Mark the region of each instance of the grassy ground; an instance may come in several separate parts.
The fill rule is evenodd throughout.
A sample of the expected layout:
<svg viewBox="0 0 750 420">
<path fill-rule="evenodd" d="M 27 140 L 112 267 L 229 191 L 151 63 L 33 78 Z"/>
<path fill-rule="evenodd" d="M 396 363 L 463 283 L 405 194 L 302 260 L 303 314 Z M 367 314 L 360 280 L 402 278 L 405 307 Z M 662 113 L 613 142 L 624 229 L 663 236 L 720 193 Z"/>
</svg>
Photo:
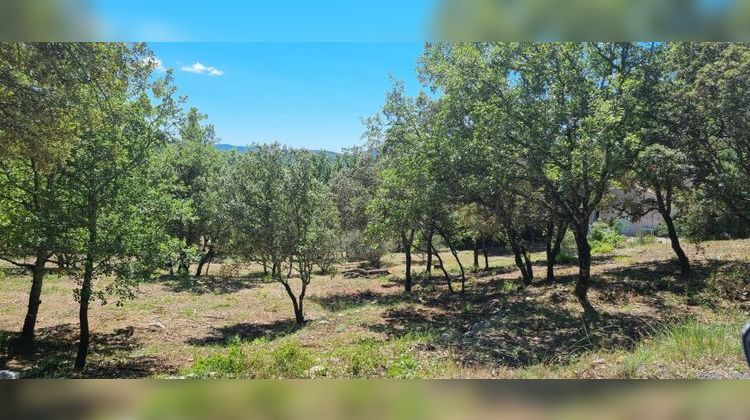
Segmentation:
<svg viewBox="0 0 750 420">
<path fill-rule="evenodd" d="M 696 273 L 688 282 L 678 277 L 669 247 L 666 243 L 634 244 L 595 258 L 591 301 L 601 315 L 599 322 L 583 323 L 581 308 L 572 295 L 575 265 L 560 266 L 557 283 L 519 289 L 519 276 L 509 256 L 490 256 L 490 269 L 469 275 L 465 295 L 449 294 L 441 271 L 436 270 L 432 281 L 422 278 L 411 296 L 402 295 L 403 256 L 395 253 L 384 259 L 391 276 L 371 279 L 347 279 L 340 275 L 314 277 L 304 306 L 308 324 L 295 329 L 291 304 L 281 285 L 264 281 L 258 267 L 244 267 L 237 276 L 227 277 L 229 267 L 213 264 L 210 275 L 187 287 L 168 277 L 141 284 L 139 296 L 122 304 L 94 305 L 90 311 L 93 338 L 88 368 L 81 374 L 72 371 L 77 335 L 77 310 L 72 279 L 49 274 L 45 281 L 38 325 L 38 351 L 28 359 L 8 358 L 4 355 L 5 342 L 21 328 L 31 277 L 4 265 L 0 274 L 0 367 L 18 370 L 26 377 L 245 377 L 532 378 L 748 378 L 738 338 L 740 328 L 750 315 L 750 240 L 688 244 L 688 251 L 696 264 Z M 543 254 L 534 254 L 537 278 L 544 277 Z M 457 275 L 458 267 L 449 252 L 442 255 L 448 270 Z M 470 251 L 459 255 L 467 269 L 472 265 Z"/>
</svg>

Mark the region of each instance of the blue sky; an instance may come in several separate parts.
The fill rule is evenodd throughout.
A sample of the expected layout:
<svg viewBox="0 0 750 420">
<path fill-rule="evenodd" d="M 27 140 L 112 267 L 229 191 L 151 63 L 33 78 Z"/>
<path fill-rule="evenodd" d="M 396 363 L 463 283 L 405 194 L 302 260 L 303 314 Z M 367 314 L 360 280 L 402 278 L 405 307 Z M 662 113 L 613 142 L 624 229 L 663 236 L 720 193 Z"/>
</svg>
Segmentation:
<svg viewBox="0 0 750 420">
<path fill-rule="evenodd" d="M 173 69 L 178 92 L 188 96 L 188 106 L 194 106 L 209 116 L 222 143 L 237 145 L 277 141 L 291 146 L 339 151 L 343 148 L 365 143 L 361 138 L 364 129 L 359 118 L 374 115 L 382 105 L 390 85 L 389 74 L 405 82 L 409 93 L 416 94 L 419 90 L 416 72 L 417 60 L 423 48 L 423 43 L 148 43 L 164 67 Z"/>
<path fill-rule="evenodd" d="M 88 0 L 89 9 L 99 31 L 106 38 L 121 40 L 156 41 L 270 41 L 276 42 L 329 41 L 424 41 L 437 6 L 437 0 L 191 0 Z"/>
</svg>

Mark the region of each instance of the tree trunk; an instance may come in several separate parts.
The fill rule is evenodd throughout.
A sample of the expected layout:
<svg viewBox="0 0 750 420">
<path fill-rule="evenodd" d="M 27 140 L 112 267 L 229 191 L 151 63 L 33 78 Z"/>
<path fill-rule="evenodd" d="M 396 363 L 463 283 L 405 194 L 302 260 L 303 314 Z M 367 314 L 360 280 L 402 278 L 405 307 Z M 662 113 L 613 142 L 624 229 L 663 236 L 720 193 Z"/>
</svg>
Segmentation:
<svg viewBox="0 0 750 420">
<path fill-rule="evenodd" d="M 668 234 L 671 244 L 671 246 L 677 257 L 680 266 L 681 274 L 684 276 L 688 276 L 691 271 L 690 263 L 688 258 L 681 246 L 671 213 L 671 190 L 668 189 L 665 198 L 660 188 L 656 188 L 656 193 L 658 209 L 663 218 L 668 230 Z"/>
<path fill-rule="evenodd" d="M 531 284 L 533 279 L 530 274 L 529 271 L 530 261 L 528 265 L 524 259 L 526 257 L 522 248 L 518 242 L 516 235 L 514 230 L 510 228 L 506 228 L 506 233 L 508 237 L 508 241 L 514 254 L 514 259 L 515 263 L 522 275 L 523 284 L 527 286 Z"/>
<path fill-rule="evenodd" d="M 430 252 L 434 254 L 437 258 L 439 262 L 440 266 L 441 269 L 444 274 L 447 285 L 449 290 L 451 294 L 455 292 L 454 291 L 452 285 L 450 276 L 446 269 L 445 268 L 442 259 L 439 254 L 437 250 L 434 246 L 432 246 Z"/>
<path fill-rule="evenodd" d="M 56 255 L 58 270 L 61 273 L 65 270 L 67 265 L 66 263 L 66 259 L 63 253 L 61 253 Z"/>
<path fill-rule="evenodd" d="M 80 298 L 79 316 L 80 330 L 79 345 L 75 365 L 75 370 L 82 370 L 85 366 L 88 352 L 90 337 L 88 318 L 88 312 L 90 300 L 92 293 L 92 288 L 94 269 L 95 252 L 97 245 L 97 226 L 98 210 L 96 202 L 90 202 L 88 216 L 88 243 L 87 245 L 83 279 L 80 292 Z"/>
<path fill-rule="evenodd" d="M 546 280 L 548 284 L 553 284 L 555 279 L 554 276 L 554 272 L 555 258 L 553 255 L 553 246 L 552 242 L 553 242 L 551 238 L 547 238 L 546 245 L 546 263 L 547 267 Z"/>
<path fill-rule="evenodd" d="M 486 239 L 483 239 L 482 245 L 483 249 L 484 262 L 485 266 L 484 268 L 485 270 L 489 270 L 488 255 L 488 251 L 487 246 Z"/>
<path fill-rule="evenodd" d="M 432 279 L 432 265 L 433 233 L 431 229 L 428 232 L 428 233 L 426 238 L 427 242 L 426 246 L 427 250 L 426 267 L 427 271 L 427 277 L 428 281 Z"/>
<path fill-rule="evenodd" d="M 451 240 L 449 236 L 446 236 L 443 231 L 441 234 L 449 247 L 450 251 L 454 257 L 460 269 L 461 275 L 461 293 L 464 293 L 465 289 L 465 280 L 466 282 L 465 272 L 464 268 L 460 260 L 458 253 L 456 249 L 453 245 Z M 476 253 L 475 256 L 476 258 Z"/>
<path fill-rule="evenodd" d="M 297 309 L 295 313 L 295 321 L 297 326 L 303 326 L 306 321 L 304 317 L 303 305 L 305 294 L 305 286 L 303 285 L 302 291 L 298 297 L 297 304 Z"/>
<path fill-rule="evenodd" d="M 567 231 L 567 226 L 558 226 L 555 232 L 548 235 L 546 251 L 547 267 L 547 275 L 546 279 L 549 284 L 553 284 L 555 280 L 554 273 L 554 267 L 557 262 L 557 257 L 561 248 L 561 244 Z"/>
<path fill-rule="evenodd" d="M 402 239 L 403 249 L 405 256 L 405 293 L 411 293 L 412 289 L 412 284 L 411 267 L 412 261 L 411 248 L 414 235 L 414 230 L 411 230 L 410 234 L 408 238 L 405 233 L 402 233 Z"/>
<path fill-rule="evenodd" d="M 179 261 L 178 268 L 178 275 L 181 277 L 189 277 L 189 268 L 190 262 L 188 259 L 188 253 L 187 249 L 190 247 L 189 238 L 184 238 L 185 248 L 180 251 Z"/>
<path fill-rule="evenodd" d="M 526 268 L 526 273 L 528 277 L 528 281 L 527 285 L 530 285 L 533 281 L 534 277 L 532 264 L 529 251 L 525 246 L 521 246 L 522 255 L 523 257 Z"/>
<path fill-rule="evenodd" d="M 479 270 L 479 250 L 478 241 L 476 238 L 473 242 L 473 268 L 474 272 Z"/>
<path fill-rule="evenodd" d="M 579 266 L 579 275 L 575 287 L 575 295 L 582 306 L 584 310 L 584 316 L 590 319 L 594 319 L 598 318 L 598 314 L 588 300 L 587 292 L 590 286 L 591 251 L 587 236 L 589 227 L 587 218 L 582 223 L 576 224 L 574 232 L 577 246 Z"/>
<path fill-rule="evenodd" d="M 293 308 L 295 316 L 295 322 L 297 326 L 302 326 L 305 322 L 303 311 L 303 301 L 305 292 L 304 281 L 303 284 L 303 289 L 298 299 L 294 294 L 288 282 L 289 281 L 282 281 L 280 280 L 288 294 L 293 304 Z"/>
<path fill-rule="evenodd" d="M 552 284 L 554 281 L 554 265 L 555 263 L 553 255 L 554 229 L 555 224 L 553 219 L 554 218 L 550 217 L 547 223 L 545 239 L 545 249 L 546 255 L 547 273 L 546 280 L 548 284 Z"/>
<path fill-rule="evenodd" d="M 90 299 L 92 291 L 93 265 L 88 260 L 88 256 L 84 273 L 84 277 L 80 293 L 79 321 L 80 325 L 80 333 L 78 350 L 75 365 L 75 370 L 82 370 L 85 366 L 88 352 L 90 337 L 88 318 L 88 311 Z"/>
<path fill-rule="evenodd" d="M 459 266 L 461 274 L 461 293 L 464 293 L 465 289 L 466 276 L 465 275 L 465 270 L 461 262 L 458 254 L 456 249 L 453 246 L 449 245 L 450 247 L 451 252 L 456 260 Z"/>
<path fill-rule="evenodd" d="M 671 246 L 677 257 L 679 262 L 681 273 L 684 276 L 690 275 L 691 270 L 691 266 L 687 256 L 682 248 L 671 216 L 663 215 L 668 231 L 669 238 L 671 243 Z"/>
<path fill-rule="evenodd" d="M 207 276 L 209 275 L 209 272 L 213 257 L 212 255 L 212 257 L 208 259 L 205 272 L 204 274 Z"/>
<path fill-rule="evenodd" d="M 195 276 L 196 278 L 200 276 L 203 270 L 204 265 L 212 258 L 214 253 L 214 249 L 213 246 L 209 245 L 207 251 L 199 261 Z"/>
<path fill-rule="evenodd" d="M 32 286 L 30 292 L 26 315 L 20 337 L 19 348 L 23 354 L 30 354 L 33 349 L 35 332 L 35 326 L 37 319 L 39 307 L 41 303 L 40 299 L 41 295 L 44 277 L 46 273 L 45 265 L 48 253 L 43 249 L 37 249 L 36 258 L 32 270 Z"/>
</svg>

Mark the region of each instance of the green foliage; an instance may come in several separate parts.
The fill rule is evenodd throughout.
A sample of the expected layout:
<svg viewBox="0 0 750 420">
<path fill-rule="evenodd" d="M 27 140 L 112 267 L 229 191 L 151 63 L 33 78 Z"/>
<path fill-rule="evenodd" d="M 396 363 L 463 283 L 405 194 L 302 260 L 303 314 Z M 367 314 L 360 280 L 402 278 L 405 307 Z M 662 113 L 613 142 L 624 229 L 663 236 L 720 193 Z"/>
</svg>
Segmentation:
<svg viewBox="0 0 750 420">
<path fill-rule="evenodd" d="M 299 293 L 296 297 L 289 296 L 294 305 L 298 324 L 302 322 L 300 307 L 315 266 L 325 271 L 339 258 L 340 232 L 339 214 L 328 186 L 316 177 L 315 167 L 309 151 L 289 149 L 273 144 L 254 147 L 252 151 L 236 157 L 223 182 L 222 199 L 229 216 L 234 222 L 231 239 L 236 253 L 243 257 L 262 262 L 271 268 L 271 277 L 282 284 L 290 292 L 289 274 L 292 268 L 297 272 L 301 285 Z"/>
<path fill-rule="evenodd" d="M 196 358 L 188 374 L 189 377 L 202 378 L 220 377 L 227 378 L 240 378 L 245 376 L 251 365 L 250 361 L 242 347 L 242 341 L 236 338 L 231 340 L 225 353 L 214 353 L 208 356 Z"/>
<path fill-rule="evenodd" d="M 218 192 L 219 180 L 226 164 L 224 157 L 214 146 L 215 139 L 213 125 L 201 123 L 208 118 L 195 108 L 191 108 L 180 125 L 178 140 L 163 147 L 155 157 L 159 174 L 169 186 L 168 192 L 175 202 L 174 210 L 167 225 L 169 233 L 179 240 L 180 244 L 170 263 L 176 263 L 179 277 L 184 281 L 189 281 L 190 274 L 188 270 L 190 263 L 198 261 L 203 254 L 201 250 L 215 249 L 224 242 L 230 223 L 221 212 Z"/>
<path fill-rule="evenodd" d="M 591 246 L 591 252 L 593 255 L 611 253 L 616 248 L 621 247 L 625 242 L 625 238 L 616 228 L 601 222 L 596 222 L 591 225 L 588 238 Z"/>
<path fill-rule="evenodd" d="M 708 304 L 712 306 L 717 304 L 722 301 L 741 302 L 750 300 L 750 265 L 737 262 L 724 265 L 711 272 L 704 281 L 694 280 L 690 288 L 692 292 L 699 292 L 691 294 L 690 299 L 690 303 Z"/>
<path fill-rule="evenodd" d="M 656 237 L 641 230 L 642 231 L 639 231 L 635 239 L 635 243 L 638 245 L 642 245 L 651 244 L 656 242 Z"/>
<path fill-rule="evenodd" d="M 564 264 L 577 262 L 577 250 L 576 241 L 573 232 L 567 231 L 561 243 L 560 251 L 557 257 L 557 261 Z"/>
<path fill-rule="evenodd" d="M 410 354 L 400 354 L 397 359 L 390 364 L 387 370 L 387 377 L 393 379 L 413 379 L 417 378 L 419 367 L 418 363 Z"/>
<path fill-rule="evenodd" d="M 716 240 L 720 239 L 741 238 L 750 236 L 750 224 L 743 219 L 743 215 L 739 214 L 724 201 L 715 199 L 702 190 L 694 191 L 681 209 L 682 216 L 676 221 L 676 228 L 680 233 L 694 241 Z"/>
<path fill-rule="evenodd" d="M 302 347 L 296 341 L 287 341 L 277 346 L 269 351 L 267 343 L 262 340 L 256 340 L 251 343 L 244 342 L 235 336 L 228 344 L 225 350 L 203 357 L 197 357 L 190 369 L 186 371 L 186 376 L 200 378 L 216 377 L 227 378 L 244 378 L 267 379 L 279 378 L 290 379 L 310 377 L 310 371 L 316 360 L 310 352 Z"/>
<path fill-rule="evenodd" d="M 665 238 L 663 237 L 668 237 L 669 233 L 668 234 L 668 229 L 666 224 L 662 222 L 657 225 L 655 229 L 655 236 Z"/>
<path fill-rule="evenodd" d="M 691 319 L 680 323 L 661 328 L 653 338 L 637 347 L 633 353 L 628 355 L 624 360 L 621 375 L 627 377 L 643 377 L 642 372 L 648 372 L 658 368 L 661 376 L 680 378 L 690 377 L 690 372 L 695 372 L 691 367 L 699 366 L 716 368 L 717 361 L 735 360 L 740 358 L 741 349 L 737 338 L 739 333 L 737 326 L 710 324 Z"/>
<path fill-rule="evenodd" d="M 378 186 L 378 174 L 372 149 L 356 149 L 347 150 L 340 158 L 341 162 L 347 162 L 343 167 L 336 171 L 331 180 L 331 189 L 340 217 L 342 234 L 341 239 L 341 250 L 349 261 L 366 261 L 372 266 L 379 266 L 380 259 L 387 250 L 388 242 L 379 238 L 366 236 L 366 231 L 371 220 L 367 210 L 374 196 Z"/>
<path fill-rule="evenodd" d="M 750 114 L 740 111 L 750 107 L 750 45 L 743 43 L 672 43 L 669 49 L 669 63 L 675 89 L 674 96 L 671 102 L 675 118 L 674 124 L 682 141 L 682 150 L 687 156 L 694 171 L 695 185 L 700 187 L 701 198 L 708 203 L 704 210 L 718 215 L 725 211 L 733 218 L 740 220 L 745 228 L 750 224 L 750 167 L 747 163 L 747 152 L 750 148 Z"/>
<path fill-rule="evenodd" d="M 381 353 L 382 342 L 370 339 L 366 339 L 361 341 L 354 345 L 352 349 L 346 352 L 347 373 L 356 378 L 371 378 L 376 376 L 385 368 L 385 356 Z"/>
<path fill-rule="evenodd" d="M 348 261 L 366 261 L 370 266 L 379 267 L 381 259 L 388 250 L 388 242 L 381 240 L 367 237 L 363 231 L 348 231 L 343 234 L 341 238 L 341 249 L 345 251 Z"/>
<path fill-rule="evenodd" d="M 315 364 L 315 359 L 310 351 L 301 347 L 299 343 L 292 341 L 288 341 L 278 346 L 267 355 L 255 354 L 251 361 L 251 367 L 250 376 L 256 378 L 305 378 L 310 376 L 310 370 Z"/>
</svg>

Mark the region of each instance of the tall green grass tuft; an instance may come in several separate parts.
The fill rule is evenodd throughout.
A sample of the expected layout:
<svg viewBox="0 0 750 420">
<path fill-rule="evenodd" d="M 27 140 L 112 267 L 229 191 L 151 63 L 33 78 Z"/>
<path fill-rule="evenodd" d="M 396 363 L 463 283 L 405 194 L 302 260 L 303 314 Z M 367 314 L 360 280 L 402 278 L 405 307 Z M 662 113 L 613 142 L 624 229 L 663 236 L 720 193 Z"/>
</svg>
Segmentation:
<svg viewBox="0 0 750 420">
<path fill-rule="evenodd" d="M 256 340 L 252 343 L 244 342 L 238 339 L 232 339 L 228 344 L 225 350 L 206 356 L 196 357 L 194 363 L 185 373 L 187 377 L 202 378 L 255 378 L 259 379 L 282 378 L 307 378 L 312 375 L 311 370 L 315 365 L 316 359 L 309 350 L 305 349 L 294 341 L 287 341 L 269 350 L 266 340 Z"/>
<path fill-rule="evenodd" d="M 344 352 L 344 356 L 347 367 L 347 374 L 353 377 L 360 378 L 368 378 L 377 376 L 385 367 L 385 357 L 380 350 L 384 343 L 371 339 L 365 339 L 355 344 Z"/>
<path fill-rule="evenodd" d="M 591 252 L 593 255 L 611 253 L 616 248 L 621 247 L 625 242 L 625 237 L 621 234 L 617 228 L 600 222 L 594 222 L 591 226 L 588 238 L 591 248 Z"/>
<path fill-rule="evenodd" d="M 242 341 L 234 337 L 229 343 L 226 352 L 216 353 L 203 357 L 197 357 L 187 374 L 188 377 L 205 378 L 215 377 L 230 378 L 239 378 L 245 376 L 250 365 L 249 361 L 242 347 Z"/>
<path fill-rule="evenodd" d="M 272 351 L 266 356 L 259 353 L 252 363 L 252 367 L 255 371 L 255 377 L 260 378 L 306 378 L 310 376 L 310 371 L 315 365 L 316 360 L 310 351 L 301 347 L 296 341 L 289 341 L 282 344 Z"/>
<path fill-rule="evenodd" d="M 638 346 L 633 353 L 629 354 L 625 359 L 619 376 L 628 377 L 660 377 L 689 378 L 705 376 L 709 377 L 722 371 L 733 370 L 742 360 L 738 328 L 734 326 L 721 324 L 706 324 L 692 319 L 665 327 L 648 341 Z"/>
</svg>

